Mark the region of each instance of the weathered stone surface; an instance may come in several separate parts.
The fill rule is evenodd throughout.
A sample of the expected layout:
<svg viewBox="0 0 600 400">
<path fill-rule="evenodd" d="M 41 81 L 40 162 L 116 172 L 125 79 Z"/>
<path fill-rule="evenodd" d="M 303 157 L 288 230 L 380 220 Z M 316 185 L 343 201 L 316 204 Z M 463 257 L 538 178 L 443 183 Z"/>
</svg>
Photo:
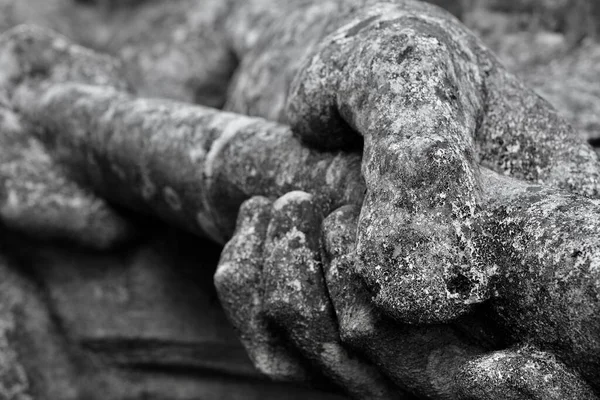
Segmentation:
<svg viewBox="0 0 600 400">
<path fill-rule="evenodd" d="M 595 266 L 598 262 L 598 249 L 594 241 L 598 224 L 596 218 L 598 202 L 584 197 L 579 197 L 549 188 L 535 185 L 524 185 L 488 172 L 486 178 L 486 186 L 492 188 L 486 193 L 489 198 L 487 212 L 493 216 L 482 229 L 486 233 L 479 238 L 495 255 L 493 262 L 501 268 L 491 278 L 493 294 L 492 307 L 516 340 L 534 344 L 543 349 L 552 349 L 563 361 L 577 370 L 592 383 L 597 382 L 599 345 L 596 332 L 600 329 L 600 322 L 594 310 L 599 304 L 596 270 Z"/>
<path fill-rule="evenodd" d="M 439 22 L 444 28 L 444 35 L 437 35 L 434 24 L 423 23 L 422 36 L 413 35 L 410 40 L 385 41 L 387 25 L 376 20 L 399 24 L 386 35 L 391 38 L 414 21 L 404 16 L 402 8 L 395 16 L 391 7 L 374 8 L 371 24 L 360 25 L 364 40 L 354 39 L 354 23 L 335 33 L 310 61 L 292 90 L 292 111 L 304 118 L 292 118 L 292 126 L 324 146 L 332 146 L 330 137 L 318 138 L 313 135 L 344 126 L 339 117 L 365 136 L 363 171 L 368 189 L 359 224 L 357 250 L 363 267 L 361 272 L 376 295 L 375 301 L 396 318 L 410 322 L 430 322 L 450 319 L 491 296 L 506 298 L 498 313 L 524 316 L 521 322 L 504 320 L 505 326 L 543 347 L 554 347 L 541 327 L 561 325 L 554 318 L 568 314 L 577 320 L 582 315 L 577 307 L 567 312 L 558 311 L 558 304 L 574 304 L 571 289 L 589 281 L 592 286 L 575 304 L 598 305 L 595 269 L 583 270 L 581 278 L 561 273 L 570 269 L 569 260 L 555 258 L 577 242 L 552 247 L 553 261 L 548 260 L 534 241 L 546 230 L 526 231 L 527 248 L 544 260 L 540 272 L 551 278 L 544 285 L 539 275 L 524 277 L 520 266 L 531 264 L 525 259 L 507 261 L 500 252 L 493 256 L 478 241 L 495 233 L 487 233 L 480 218 L 490 221 L 506 220 L 497 209 L 491 211 L 488 201 L 510 195 L 509 188 L 483 177 L 472 163 L 476 161 L 499 172 L 525 180 L 563 188 L 589 196 L 598 196 L 598 163 L 592 149 L 577 141 L 570 127 L 548 105 L 501 68 L 493 58 L 451 20 Z M 550 297 L 535 296 L 534 303 L 548 311 L 544 317 L 529 319 L 536 312 L 525 313 L 527 298 L 523 290 L 494 287 L 494 275 L 517 280 L 532 289 L 550 292 Z M 555 197 L 549 201 L 562 211 L 551 216 L 581 226 L 576 216 L 560 206 L 565 201 Z M 589 334 L 577 335 L 577 348 L 585 342 L 591 346 L 580 354 L 594 354 L 598 346 Z M 597 368 L 571 362 L 590 380 Z M 522 210 L 527 200 L 522 197 L 517 203 L 525 218 L 535 218 L 533 210 Z M 568 333 L 553 330 L 555 341 L 569 344 Z M 567 226 L 564 222 L 552 224 L 569 236 L 575 226 Z M 597 325 L 593 317 L 582 324 L 596 333 Z M 379 51 L 386 48 L 372 43 L 395 43 L 394 51 Z M 469 133 L 458 136 L 455 121 Z M 389 54 L 402 54 L 402 61 L 389 60 Z M 385 84 L 400 78 L 406 79 L 404 85 Z M 375 84 L 378 90 L 369 90 L 360 84 Z M 443 94 L 454 87 L 460 88 L 456 94 Z M 598 252 L 592 250 L 588 259 L 595 260 Z M 462 72 L 454 76 L 449 65 Z M 347 53 L 361 57 L 343 58 Z M 377 105 L 371 111 L 365 104 Z M 471 76 L 474 81 L 460 81 Z M 582 198 L 580 208 L 588 201 Z M 448 217 L 455 222 L 442 222 Z"/>
<path fill-rule="evenodd" d="M 593 211 L 598 204 L 585 196 L 598 196 L 598 162 L 591 148 L 578 141 L 569 125 L 547 104 L 504 70 L 481 44 L 455 20 L 438 9 L 412 1 L 380 2 L 275 2 L 258 0 L 235 5 L 224 24 L 232 51 L 240 61 L 225 106 L 229 110 L 289 122 L 302 139 L 322 148 L 358 148 L 364 138 L 363 169 L 368 193 L 357 225 L 345 224 L 349 238 L 357 231 L 357 254 L 347 258 L 362 267 L 349 275 L 366 277 L 367 286 L 354 288 L 368 305 L 372 294 L 383 311 L 401 321 L 413 323 L 451 321 L 471 310 L 473 320 L 489 317 L 501 325 L 513 343 L 528 343 L 556 353 L 564 363 L 598 388 L 598 310 L 596 224 Z M 279 196 L 292 189 L 308 190 L 325 210 L 345 202 L 361 203 L 363 186 L 356 155 L 325 153 L 303 147 L 285 125 L 157 100 L 140 100 L 112 88 L 59 83 L 51 72 L 45 86 L 28 77 L 8 95 L 25 119 L 46 129 L 37 135 L 75 179 L 130 208 L 145 210 L 184 227 L 196 223 L 200 205 L 210 211 L 198 228 L 218 241 L 232 234 L 236 212 L 242 201 L 253 195 Z M 507 348 L 493 339 L 496 330 L 457 323 L 456 332 L 466 332 L 464 341 L 453 329 L 378 323 L 376 332 L 361 332 L 344 320 L 343 307 L 361 309 L 338 292 L 330 272 L 333 313 L 326 301 L 320 275 L 308 278 L 303 268 L 315 264 L 315 247 L 308 256 L 290 242 L 261 266 L 289 285 L 268 284 L 261 300 L 270 299 L 266 316 L 288 329 L 289 344 L 330 376 L 345 376 L 334 369 L 342 358 L 328 365 L 311 336 L 336 337 L 335 317 L 340 323 L 342 338 L 369 358 L 400 387 L 421 396 L 454 396 L 484 398 L 520 389 L 520 385 L 541 394 L 558 384 L 557 393 L 589 393 L 577 376 L 560 362 L 549 364 L 559 378 L 547 382 L 510 365 L 508 371 L 523 373 L 523 380 L 487 380 L 486 371 L 504 367 L 501 360 L 479 352 Z M 241 269 L 247 245 L 264 246 L 262 237 L 254 231 L 247 241 L 234 239 L 223 265 L 239 256 L 237 270 Z M 239 282 L 231 278 L 219 287 L 234 323 L 241 320 L 236 311 Z M 285 225 L 285 233 L 318 228 L 320 217 L 309 223 L 308 214 Z M 470 376 L 478 359 L 490 367 L 457 389 L 451 376 Z M 504 349 L 517 368 L 531 355 Z M 360 381 L 338 382 L 356 396 L 362 396 Z M 398 367 L 381 349 L 405 356 L 406 366 Z M 313 303 L 326 307 L 314 311 L 315 321 L 301 313 Z M 189 146 L 196 150 L 197 160 L 179 171 L 182 160 L 190 160 Z M 293 305 L 276 298 L 287 293 L 297 300 Z M 291 277 L 303 277 L 297 294 Z M 72 154 L 99 156 L 92 161 Z M 462 364 L 475 355 L 475 364 Z M 369 343 L 371 337 L 384 343 Z"/>
<path fill-rule="evenodd" d="M 257 289 L 261 287 L 264 243 L 272 212 L 272 202 L 262 197 L 254 197 L 241 205 L 234 235 L 223 250 L 219 265 L 214 277 L 214 282 L 229 319 L 238 331 L 241 339 L 253 362 L 259 370 L 277 380 L 286 380 L 307 381 L 311 378 L 307 367 L 299 362 L 292 349 L 286 347 L 284 340 L 276 337 L 269 332 L 269 320 L 265 317 L 262 295 Z"/>
<path fill-rule="evenodd" d="M 597 196 L 599 168 L 593 150 L 577 140 L 570 126 L 558 117 L 551 107 L 503 69 L 476 39 L 451 19 L 443 19 L 432 10 L 433 23 L 419 20 L 415 11 L 383 4 L 366 10 L 366 14 L 331 35 L 311 59 L 292 87 L 289 119 L 299 135 L 323 146 L 340 145 L 344 134 L 353 138 L 347 124 L 366 137 L 362 170 L 368 187 L 359 226 L 357 247 L 363 268 L 362 273 L 376 295 L 375 301 L 396 317 L 409 322 L 442 321 L 452 319 L 488 297 L 485 268 L 492 268 L 487 264 L 480 264 L 468 255 L 477 252 L 470 239 L 477 235 L 473 221 L 481 204 L 482 187 L 476 162 L 500 172 L 524 179 L 566 188 L 587 195 Z M 483 280 L 471 277 L 472 290 L 462 295 L 454 290 L 454 267 L 471 264 Z M 402 54 L 402 60 L 390 59 L 388 54 Z M 356 29 L 359 20 L 370 21 Z M 402 79 L 402 84 L 390 85 L 395 80 Z M 332 142 L 332 132 L 341 138 Z M 369 90 L 367 85 L 374 85 L 379 90 Z"/>
<path fill-rule="evenodd" d="M 455 399 L 458 393 L 459 388 L 455 381 L 456 374 L 460 372 L 465 361 L 485 352 L 492 344 L 466 337 L 461 334 L 459 329 L 446 325 L 420 327 L 400 324 L 383 315 L 372 307 L 368 290 L 357 275 L 353 266 L 354 258 L 355 238 L 353 234 L 356 230 L 359 211 L 357 207 L 345 206 L 332 213 L 323 223 L 323 244 L 326 257 L 324 265 L 324 272 L 330 294 L 336 313 L 343 341 L 372 360 L 400 388 L 419 397 L 425 397 L 435 399 Z"/>
<path fill-rule="evenodd" d="M 331 206 L 360 201 L 363 189 L 358 155 L 345 156 L 337 152 L 321 152 L 304 147 L 287 126 L 207 108 L 159 100 L 138 99 L 110 89 L 92 86 L 64 84 L 50 87 L 44 94 L 17 100 L 17 108 L 31 121 L 47 130 L 39 138 L 50 145 L 60 164 L 67 168 L 71 177 L 85 185 L 91 185 L 96 192 L 107 198 L 140 211 L 156 214 L 177 225 L 208 236 L 221 244 L 232 234 L 237 212 L 242 201 L 253 195 L 279 196 L 291 190 L 305 190 L 317 194 Z M 67 156 L 73 152 L 81 157 Z"/>
<path fill-rule="evenodd" d="M 526 347 L 512 350 L 491 353 L 468 363 L 466 368 L 458 378 L 461 398 L 485 398 L 515 400 L 526 398 L 543 400 L 560 399 L 593 399 L 597 398 L 585 383 L 576 375 L 566 369 L 550 354 L 531 348 Z M 510 385 L 506 385 L 507 379 L 512 381 Z"/>
<path fill-rule="evenodd" d="M 322 211 L 313 197 L 306 192 L 292 191 L 272 203 L 265 198 L 254 197 L 243 204 L 238 221 L 238 228 L 223 252 L 215 278 L 218 291 L 233 323 L 241 332 L 244 343 L 257 367 L 279 379 L 283 373 L 294 380 L 315 380 L 312 370 L 316 369 L 354 398 L 387 399 L 404 398 L 401 392 L 387 381 L 369 362 L 346 350 L 340 340 L 332 308 L 321 272 L 319 256 L 319 230 Z M 297 353 L 291 352 L 282 339 L 290 341 Z M 277 326 L 276 332 L 269 324 Z"/>
</svg>

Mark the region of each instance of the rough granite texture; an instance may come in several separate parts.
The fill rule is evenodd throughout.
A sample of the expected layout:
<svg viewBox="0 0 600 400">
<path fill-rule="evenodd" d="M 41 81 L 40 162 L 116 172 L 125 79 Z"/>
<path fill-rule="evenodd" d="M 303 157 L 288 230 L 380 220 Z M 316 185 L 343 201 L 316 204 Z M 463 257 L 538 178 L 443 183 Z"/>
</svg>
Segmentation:
<svg viewBox="0 0 600 400">
<path fill-rule="evenodd" d="M 490 353 L 479 358 L 468 362 L 466 367 L 457 378 L 460 387 L 459 398 L 472 399 L 494 399 L 519 400 L 524 398 L 539 400 L 582 399 L 597 399 L 594 394 L 578 377 L 558 363 L 554 356 L 540 351 L 534 348 L 526 347 Z M 511 381 L 509 385 L 501 383 Z M 487 390 L 482 390 L 483 386 Z"/>
<path fill-rule="evenodd" d="M 355 239 L 353 234 L 356 230 L 359 208 L 352 206 L 346 206 L 337 210 L 326 218 L 323 223 L 323 245 L 326 256 L 324 260 L 324 271 L 329 293 L 337 315 L 342 340 L 369 358 L 397 385 L 408 393 L 421 397 L 436 399 L 456 399 L 458 389 L 455 383 L 455 377 L 466 360 L 485 352 L 492 343 L 478 342 L 462 335 L 459 329 L 448 325 L 422 326 L 403 325 L 383 315 L 372 307 L 368 290 L 357 275 L 353 267 Z"/>
<path fill-rule="evenodd" d="M 127 91 L 151 85 L 163 96 L 188 100 L 152 84 L 163 79 L 180 94 L 179 79 L 196 70 L 155 69 L 144 82 L 129 84 L 121 78 L 164 57 L 170 62 L 179 58 L 152 51 L 156 58 L 145 58 L 146 44 L 124 62 L 122 76 L 110 59 L 95 58 L 49 33 L 21 27 L 0 36 L 1 87 L 8 110 L 26 122 L 27 135 L 40 143 L 66 176 L 104 198 L 222 242 L 230 238 L 215 278 L 220 297 L 257 366 L 280 379 L 319 380 L 316 370 L 357 398 L 536 398 L 595 398 L 591 388 L 600 389 L 599 290 L 596 211 L 600 170 L 596 154 L 548 104 L 504 69 L 474 35 L 443 10 L 415 1 L 300 1 L 253 0 L 228 4 L 222 15 L 214 2 L 206 2 L 208 20 L 171 22 L 180 26 L 184 50 L 189 27 L 213 37 L 189 41 L 203 50 L 195 88 L 211 87 L 208 97 L 193 98 L 208 105 L 224 104 L 226 112 L 164 100 L 138 98 Z M 323 242 L 318 241 L 322 218 L 341 205 L 354 204 L 329 216 L 323 226 Z M 249 200 L 234 225 L 241 202 L 255 195 L 268 196 Z M 180 18 L 184 9 L 172 8 Z M 85 69 L 92 58 L 94 70 Z"/>
<path fill-rule="evenodd" d="M 224 249 L 215 278 L 215 283 L 223 301 L 231 304 L 233 324 L 242 328 L 242 337 L 256 365 L 265 372 L 273 370 L 272 375 L 279 378 L 282 373 L 295 380 L 311 379 L 298 363 L 298 356 L 289 353 L 281 343 L 277 343 L 268 326 L 269 321 L 275 321 L 279 330 L 311 364 L 355 398 L 384 399 L 402 398 L 400 393 L 373 367 L 345 349 L 340 341 L 333 309 L 327 295 L 318 257 L 320 236 L 319 231 L 322 212 L 312 196 L 305 192 L 292 191 L 272 203 L 265 198 L 255 197 L 245 202 L 240 213 L 238 227 L 233 238 Z M 239 296 L 243 296 L 249 300 L 240 301 Z M 284 265 L 290 268 L 280 268 Z"/>
<path fill-rule="evenodd" d="M 408 322 L 446 321 L 469 310 L 471 305 L 486 300 L 485 281 L 472 280 L 475 289 L 461 295 L 453 290 L 454 267 L 470 263 L 461 250 L 470 247 L 471 221 L 478 212 L 482 187 L 476 163 L 519 178 L 565 188 L 586 195 L 596 196 L 600 170 L 592 149 L 578 141 L 570 126 L 557 115 L 546 102 L 527 89 L 503 69 L 478 41 L 452 19 L 436 19 L 433 11 L 428 24 L 398 6 L 382 5 L 370 9 L 362 19 L 372 21 L 358 32 L 355 22 L 332 34 L 292 85 L 289 119 L 295 131 L 315 144 L 331 148 L 331 135 L 354 137 L 356 131 L 363 133 L 365 140 L 362 170 L 368 188 L 359 223 L 357 250 L 363 267 L 361 273 L 375 292 L 377 302 L 398 318 Z M 402 54 L 401 61 L 389 58 L 389 54 Z M 369 90 L 362 85 L 375 85 L 378 90 Z M 319 132 L 327 132 L 322 139 L 313 136 Z M 403 78 L 404 84 L 389 84 Z M 392 50 L 381 46 L 397 46 Z M 357 55 L 345 59 L 344 54 Z M 373 109 L 362 105 L 373 104 Z"/>
<path fill-rule="evenodd" d="M 235 217 L 242 201 L 254 195 L 278 196 L 293 190 L 316 192 L 332 207 L 360 200 L 364 188 L 358 169 L 360 158 L 332 152 L 323 153 L 303 146 L 292 134 L 289 127 L 257 118 L 247 117 L 203 107 L 161 100 L 137 99 L 123 93 L 100 87 L 70 84 L 52 86 L 35 100 L 26 94 L 16 100 L 18 111 L 45 129 L 40 135 L 41 140 L 50 144 L 59 161 L 76 181 L 92 186 L 102 196 L 137 210 L 160 215 L 171 223 L 205 235 L 221 243 L 230 237 L 235 225 Z M 70 156 L 73 152 L 80 157 Z"/>
</svg>

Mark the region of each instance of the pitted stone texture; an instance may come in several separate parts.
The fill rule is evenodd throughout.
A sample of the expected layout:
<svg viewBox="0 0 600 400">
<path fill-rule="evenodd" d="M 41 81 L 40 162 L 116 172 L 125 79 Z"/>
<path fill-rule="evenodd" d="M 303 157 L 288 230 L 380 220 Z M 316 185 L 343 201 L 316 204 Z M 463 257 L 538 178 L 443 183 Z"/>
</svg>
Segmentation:
<svg viewBox="0 0 600 400">
<path fill-rule="evenodd" d="M 598 387 L 600 360 L 600 344 L 597 333 L 600 329 L 600 320 L 596 311 L 600 305 L 599 270 L 597 266 L 600 262 L 600 249 L 595 240 L 599 232 L 598 201 L 542 186 L 528 185 L 486 173 L 488 205 L 483 213 L 489 213 L 484 226 L 485 235 L 479 237 L 480 245 L 495 256 L 493 261 L 499 268 L 491 279 L 494 295 L 491 305 L 504 325 L 510 328 L 511 335 L 516 340 L 534 344 L 540 348 L 551 350 L 568 365 L 581 373 L 594 387 Z"/>
<path fill-rule="evenodd" d="M 298 356 L 285 343 L 270 332 L 269 321 L 266 317 L 262 290 L 264 251 L 265 241 L 272 213 L 272 202 L 263 197 L 254 197 L 242 204 L 239 214 L 234 235 L 223 250 L 214 279 L 218 294 L 230 321 L 237 330 L 244 345 L 253 363 L 258 370 L 276 380 L 306 382 L 310 376 L 307 366 L 303 365 Z"/>
<path fill-rule="evenodd" d="M 359 169 L 358 155 L 345 156 L 337 152 L 320 152 L 303 146 L 291 133 L 288 127 L 260 119 L 241 116 L 212 109 L 159 100 L 136 99 L 107 88 L 67 84 L 53 86 L 38 99 L 19 106 L 20 111 L 33 123 L 48 128 L 40 137 L 43 142 L 51 146 L 58 162 L 67 168 L 70 176 L 79 182 L 92 186 L 105 197 L 138 210 L 157 214 L 178 225 L 222 242 L 232 234 L 239 205 L 253 195 L 278 196 L 292 190 L 304 190 L 313 193 L 331 206 L 359 202 L 364 188 Z"/>
<path fill-rule="evenodd" d="M 341 341 L 321 268 L 319 228 L 323 212 L 315 197 L 305 192 L 291 191 L 272 203 L 264 198 L 254 197 L 243 204 L 235 233 L 224 249 L 215 278 L 219 295 L 232 322 L 241 332 L 243 341 L 257 367 L 275 379 L 288 379 L 315 382 L 319 375 L 313 372 L 318 371 L 355 399 L 404 399 L 402 392 L 396 388 L 367 361 L 346 349 Z"/>
<path fill-rule="evenodd" d="M 478 164 L 517 178 L 563 188 L 588 196 L 597 196 L 600 171 L 595 153 L 574 135 L 572 129 L 545 101 L 534 94 L 503 68 L 475 37 L 454 20 L 425 5 L 411 7 L 385 3 L 363 9 L 338 30 L 330 34 L 314 52 L 292 84 L 288 106 L 288 117 L 294 129 L 303 139 L 323 148 L 344 146 L 355 139 L 356 131 L 364 135 L 363 173 L 368 187 L 359 225 L 357 248 L 361 271 L 380 306 L 396 318 L 413 323 L 449 321 L 490 297 L 488 276 L 493 274 L 494 266 L 482 261 L 473 239 L 482 233 L 476 218 L 482 206 L 482 185 Z M 465 291 L 460 279 L 469 280 Z M 389 54 L 401 55 L 392 59 Z"/>
<path fill-rule="evenodd" d="M 357 207 L 345 206 L 330 214 L 323 224 L 324 270 L 329 292 L 336 312 L 342 340 L 348 345 L 370 358 L 398 387 L 416 396 L 434 399 L 455 399 L 459 389 L 455 381 L 455 376 L 467 360 L 484 353 L 488 345 L 463 335 L 453 327 L 446 325 L 412 326 L 398 323 L 372 307 L 369 293 L 354 269 L 355 234 L 359 212 Z"/>
<path fill-rule="evenodd" d="M 400 1 L 361 8 L 368 2 L 345 3 L 329 21 L 317 11 L 305 15 L 314 16 L 317 32 L 306 32 L 305 39 L 324 46 L 298 45 L 299 54 L 312 54 L 306 58 L 316 67 L 296 79 L 305 87 L 289 96 L 277 92 L 286 87 L 284 78 L 273 85 L 272 91 L 259 89 L 270 84 L 269 79 L 257 79 L 255 87 L 240 91 L 235 107 L 256 103 L 256 113 L 268 112 L 296 123 L 296 133 L 325 148 L 358 146 L 361 140 L 351 127 L 364 136 L 366 157 L 363 169 L 372 196 L 363 212 L 364 224 L 359 227 L 359 249 L 362 236 L 364 248 L 361 274 L 367 277 L 372 291 L 386 292 L 376 300 L 393 316 L 413 322 L 449 320 L 472 308 L 471 304 L 494 297 L 494 316 L 516 335 L 554 351 L 555 340 L 546 340 L 542 327 L 557 335 L 557 341 L 570 341 L 569 332 L 551 329 L 561 318 L 570 319 L 577 310 L 567 305 L 555 314 L 539 314 L 520 327 L 520 318 L 529 312 L 527 290 L 516 292 L 502 286 L 502 281 L 521 276 L 525 289 L 534 288 L 540 271 L 549 272 L 534 300 L 548 308 L 567 297 L 572 304 L 584 303 L 596 308 L 589 294 L 570 290 L 580 284 L 578 277 L 561 275 L 568 262 L 559 252 L 572 244 L 551 242 L 557 251 L 529 254 L 527 246 L 520 244 L 520 258 L 513 261 L 507 235 L 489 241 L 488 233 L 505 222 L 526 244 L 546 240 L 527 230 L 528 214 L 520 211 L 519 205 L 559 221 L 551 228 L 558 238 L 565 237 L 579 219 L 578 210 L 590 207 L 585 196 L 597 196 L 598 174 L 597 161 L 591 149 L 571 138 L 572 130 L 547 104 L 528 91 L 496 62 L 472 35 L 440 10 L 418 3 Z M 41 125 L 53 127 L 44 137 L 51 143 L 54 135 L 64 135 L 63 149 L 90 149 L 103 155 L 104 170 L 81 158 L 71 162 L 72 173 L 82 172 L 99 191 L 132 208 L 144 207 L 170 221 L 189 225 L 183 196 L 214 184 L 213 178 L 222 172 L 224 182 L 233 183 L 220 197 L 210 198 L 219 207 L 200 224 L 200 231 L 211 232 L 209 224 L 228 226 L 212 237 L 222 241 L 232 230 L 235 211 L 247 196 L 269 192 L 276 197 L 293 188 L 322 194 L 326 203 L 335 204 L 334 197 L 361 202 L 363 193 L 345 188 L 362 188 L 356 160 L 338 168 L 341 175 L 320 157 L 338 157 L 302 147 L 281 124 L 272 129 L 285 139 L 278 143 L 275 135 L 262 137 L 276 149 L 289 149 L 276 156 L 275 165 L 285 165 L 288 155 L 298 153 L 314 155 L 316 175 L 297 176 L 287 168 L 275 169 L 283 174 L 269 176 L 270 164 L 256 163 L 262 146 L 243 146 L 250 156 L 246 165 L 223 157 L 231 139 L 246 138 L 249 120 L 195 108 L 184 108 L 178 104 L 135 99 L 111 89 L 58 84 L 28 103 L 20 102 L 20 109 Z M 273 22 L 287 14 L 298 16 L 293 2 L 284 2 L 266 12 L 270 2 L 247 2 L 255 13 L 233 15 L 261 15 L 265 24 L 244 23 L 256 30 L 231 33 L 241 55 L 271 38 L 284 38 L 294 45 L 295 35 L 284 36 L 286 25 Z M 209 181 L 166 174 L 187 158 L 187 140 L 210 143 L 209 148 L 195 147 L 194 157 L 205 157 L 216 162 L 198 162 Z M 437 269 L 435 261 L 424 264 L 410 259 L 414 272 L 403 282 L 404 270 L 398 270 L 391 281 L 378 261 L 386 256 L 401 264 L 409 257 L 425 262 L 434 249 L 453 268 Z M 570 190 L 580 195 L 570 195 L 543 188 L 554 208 L 532 194 L 540 188 L 511 181 L 505 185 L 498 173 Z M 557 349 L 569 364 L 593 378 L 595 361 L 580 367 L 568 357 L 586 346 L 586 338 L 575 335 L 574 343 Z M 399 226 L 409 234 L 402 238 L 416 248 L 423 235 L 428 248 L 420 253 L 396 245 L 399 237 L 388 233 Z M 207 129 L 196 136 L 178 131 L 186 118 Z M 524 272 L 519 262 L 538 255 L 542 268 Z M 501 208 L 512 203 L 518 223 L 513 227 Z M 139 167 L 150 165 L 154 176 L 165 177 L 159 188 Z M 595 329 L 596 319 L 588 313 L 574 322 Z M 296 59 L 288 56 L 280 68 L 297 73 Z M 177 131 L 182 143 L 169 144 L 165 131 Z M 344 185 L 343 195 L 332 191 L 338 178 Z M 163 145 L 173 154 L 162 163 Z M 360 43 L 360 37 L 372 39 L 373 48 Z M 582 225 L 581 230 L 595 237 L 593 227 Z M 593 282 L 596 270 L 582 270 Z M 557 287 L 556 298 L 542 292 Z M 403 78 L 407 83 L 407 87 L 392 85 Z M 286 101 L 296 105 L 281 113 Z M 196 217 L 199 202 L 190 201 Z M 407 25 L 410 29 L 394 29 L 394 24 Z M 424 290 L 405 293 L 413 285 Z M 560 207 L 572 200 L 578 207 Z M 496 172 L 482 171 L 480 162 Z M 495 136 L 500 131 L 509 145 Z M 431 281 L 434 293 L 425 293 Z M 172 118 L 179 110 L 185 118 Z M 496 269 L 493 259 L 504 261 Z M 333 34 L 320 42 L 319 35 Z M 431 111 L 434 118 L 422 118 Z M 246 65 L 258 71 L 259 65 Z M 585 256 L 594 259 L 593 250 Z M 113 168 L 120 163 L 128 168 Z M 503 197 L 507 202 L 493 203 Z M 434 310 L 428 314 L 414 311 Z"/>
<path fill-rule="evenodd" d="M 572 399 L 593 400 L 597 398 L 581 378 L 567 369 L 552 355 L 535 349 L 536 348 L 525 348 L 491 353 L 468 363 L 465 369 L 458 378 L 461 388 L 459 398 L 466 399 L 495 399 L 518 400 L 524 399 L 539 400 L 553 400 Z"/>
</svg>

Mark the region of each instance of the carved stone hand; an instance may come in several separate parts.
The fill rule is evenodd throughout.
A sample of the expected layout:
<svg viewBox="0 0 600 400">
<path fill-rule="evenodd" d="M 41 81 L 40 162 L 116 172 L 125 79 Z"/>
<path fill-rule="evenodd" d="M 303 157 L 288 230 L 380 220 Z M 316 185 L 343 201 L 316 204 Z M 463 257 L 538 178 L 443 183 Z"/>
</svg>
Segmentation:
<svg viewBox="0 0 600 400">
<path fill-rule="evenodd" d="M 507 73 L 472 35 L 453 18 L 433 7 L 410 1 L 378 2 L 273 3 L 256 1 L 232 8 L 229 33 L 240 61 L 225 106 L 229 110 L 291 123 L 292 129 L 259 119 L 165 101 L 139 99 L 122 91 L 123 86 L 102 68 L 91 75 L 105 80 L 100 86 L 74 65 L 88 63 L 83 56 L 61 70 L 58 57 L 43 60 L 43 74 L 12 77 L 7 87 L 10 103 L 69 178 L 103 197 L 222 242 L 231 236 L 241 202 L 259 194 L 243 206 L 233 238 L 225 248 L 216 280 L 222 300 L 257 366 L 276 377 L 319 380 L 314 371 L 324 374 L 358 398 L 386 398 L 406 393 L 429 398 L 595 398 L 585 381 L 597 390 L 599 381 L 597 245 L 593 242 L 600 228 L 597 206 L 599 164 L 595 155 L 548 104 Z M 62 47 L 46 34 L 22 28 L 2 36 L 2 50 L 25 71 L 23 58 L 9 44 L 48 42 L 48 55 Z M 323 225 L 323 241 L 316 241 L 322 218 L 343 204 L 352 204 L 329 215 Z M 292 130 L 306 142 L 338 153 L 324 152 L 305 147 L 292 134 Z M 364 138 L 364 157 L 340 151 L 358 148 Z M 482 326 L 485 320 L 493 320 L 500 328 Z M 494 340 L 499 328 L 507 340 Z"/>
</svg>

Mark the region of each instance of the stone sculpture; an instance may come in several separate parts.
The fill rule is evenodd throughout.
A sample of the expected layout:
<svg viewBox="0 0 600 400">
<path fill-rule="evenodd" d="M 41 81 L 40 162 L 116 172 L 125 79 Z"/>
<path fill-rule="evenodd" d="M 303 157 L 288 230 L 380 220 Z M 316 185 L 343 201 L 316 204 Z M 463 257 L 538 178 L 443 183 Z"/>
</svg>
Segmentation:
<svg viewBox="0 0 600 400">
<path fill-rule="evenodd" d="M 146 42 L 125 52 L 121 62 L 74 45 L 65 38 L 37 28 L 19 27 L 0 35 L 0 85 L 3 91 L 3 160 L 0 168 L 5 184 L 0 216 L 12 228 L 41 236 L 62 237 L 104 249 L 133 239 L 140 231 L 110 203 L 154 215 L 171 224 L 226 244 L 215 278 L 221 300 L 257 368 L 276 379 L 335 383 L 354 398 L 593 399 L 600 386 L 597 248 L 598 156 L 548 104 L 508 73 L 470 32 L 441 9 L 413 1 L 257 1 L 205 4 L 201 19 L 167 36 L 189 52 L 167 57 Z M 224 104 L 225 111 L 164 100 L 136 97 L 134 90 L 215 105 Z M 164 57 L 166 64 L 180 57 L 197 67 L 170 75 L 154 65 Z M 131 84 L 131 70 L 148 79 Z M 180 2 L 171 15 L 188 8 L 191 3 Z M 192 94 L 183 82 L 195 82 Z"/>
</svg>

